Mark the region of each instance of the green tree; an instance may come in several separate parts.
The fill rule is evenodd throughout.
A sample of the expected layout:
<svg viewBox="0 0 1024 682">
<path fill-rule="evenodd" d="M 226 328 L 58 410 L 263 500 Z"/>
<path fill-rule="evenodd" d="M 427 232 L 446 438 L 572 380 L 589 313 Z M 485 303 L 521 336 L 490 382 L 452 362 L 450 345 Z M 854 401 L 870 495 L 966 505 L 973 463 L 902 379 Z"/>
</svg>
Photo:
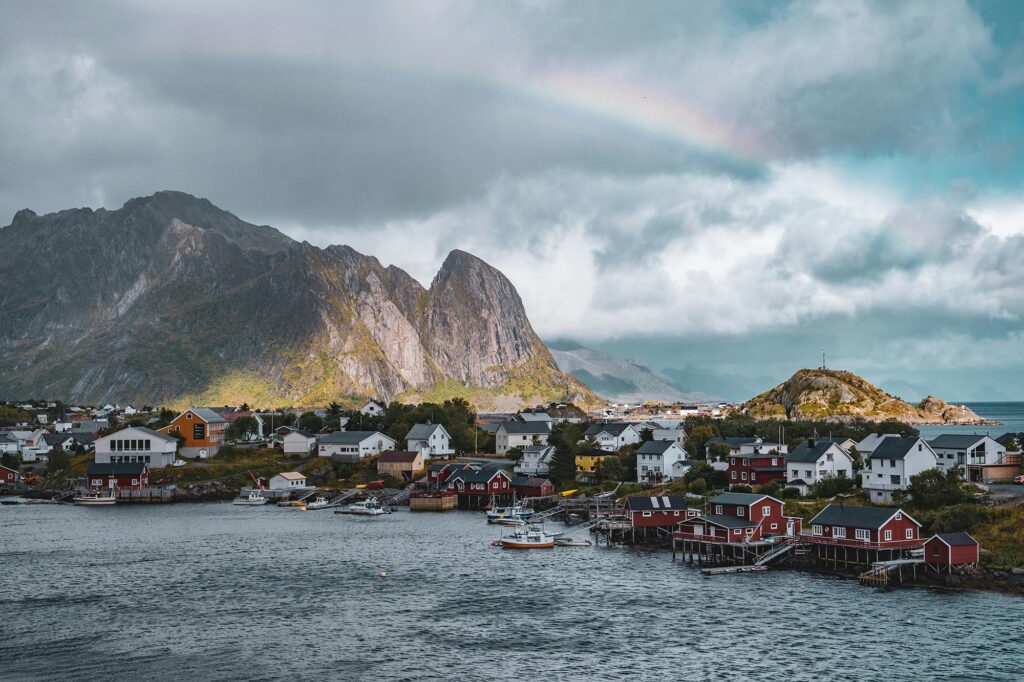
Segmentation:
<svg viewBox="0 0 1024 682">
<path fill-rule="evenodd" d="M 517 462 L 522 458 L 523 454 L 523 449 L 518 447 L 510 447 L 506 452 L 506 458 L 512 461 Z"/>
<path fill-rule="evenodd" d="M 575 455 L 572 449 L 557 449 L 551 461 L 549 471 L 549 476 L 556 485 L 563 486 L 575 480 L 576 476 L 576 470 Z"/>
<path fill-rule="evenodd" d="M 621 457 L 612 455 L 605 458 L 598 463 L 596 469 L 595 474 L 600 482 L 609 481 L 617 482 L 623 480 L 624 467 Z"/>
<path fill-rule="evenodd" d="M 324 425 L 324 420 L 312 412 L 305 412 L 299 417 L 298 424 L 298 429 L 315 433 L 321 430 Z"/>
<path fill-rule="evenodd" d="M 14 453 L 10 453 L 4 452 L 0 457 L 0 465 L 4 466 L 11 469 L 17 469 L 22 463 L 20 454 Z"/>
<path fill-rule="evenodd" d="M 60 472 L 65 470 L 70 462 L 70 454 L 64 450 L 61 446 L 53 446 L 48 453 L 48 460 L 46 469 L 48 475 L 53 476 Z"/>
<path fill-rule="evenodd" d="M 687 429 L 686 447 L 688 451 L 693 459 L 705 459 L 705 446 L 708 440 L 714 437 L 715 433 L 712 427 L 706 424 L 698 424 Z"/>
<path fill-rule="evenodd" d="M 705 483 L 713 487 L 724 487 L 726 484 L 726 476 L 724 471 L 719 471 L 715 469 L 710 465 L 702 461 L 697 461 L 690 467 L 684 475 L 684 479 L 688 485 L 698 479 L 703 479 Z"/>
<path fill-rule="evenodd" d="M 968 491 L 964 489 L 962 477 L 959 468 L 952 468 L 944 473 L 937 469 L 930 469 L 910 477 L 910 482 L 905 492 L 912 506 L 922 509 L 937 509 L 965 503 L 973 500 L 973 495 Z"/>
<path fill-rule="evenodd" d="M 248 434 L 256 434 L 258 429 L 258 424 L 254 416 L 243 416 L 231 423 L 226 430 L 226 435 L 228 439 L 235 440 L 241 439 Z"/>
<path fill-rule="evenodd" d="M 704 478 L 699 477 L 687 482 L 687 488 L 688 492 L 699 495 L 703 495 L 707 490 L 707 483 Z"/>
<path fill-rule="evenodd" d="M 732 454 L 732 450 L 728 444 L 724 443 L 713 443 L 708 449 L 709 458 L 713 461 L 723 461 Z"/>
<path fill-rule="evenodd" d="M 640 433 L 641 443 L 646 442 L 653 441 L 653 430 L 649 428 L 643 428 Z"/>
</svg>

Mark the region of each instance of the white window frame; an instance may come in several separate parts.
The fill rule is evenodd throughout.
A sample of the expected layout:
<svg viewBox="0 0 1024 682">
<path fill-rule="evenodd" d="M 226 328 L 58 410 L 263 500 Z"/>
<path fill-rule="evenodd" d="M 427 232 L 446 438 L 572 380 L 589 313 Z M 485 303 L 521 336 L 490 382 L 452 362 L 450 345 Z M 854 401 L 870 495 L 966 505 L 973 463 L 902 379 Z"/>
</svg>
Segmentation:
<svg viewBox="0 0 1024 682">
<path fill-rule="evenodd" d="M 889 528 L 884 531 L 884 538 L 887 542 L 892 540 L 892 532 Z"/>
<path fill-rule="evenodd" d="M 914 539 L 914 533 L 913 528 L 907 528 L 906 531 L 906 539 L 910 540 Z"/>
<path fill-rule="evenodd" d="M 651 518 L 652 516 L 652 512 L 648 511 L 644 511 L 643 513 L 642 511 L 642 517 L 647 518 Z"/>
<path fill-rule="evenodd" d="M 736 515 L 739 517 L 744 517 L 745 515 L 745 507 L 741 506 L 737 506 Z"/>
<path fill-rule="evenodd" d="M 723 513 L 723 509 L 722 505 L 718 504 L 715 507 L 715 514 L 720 515 Z"/>
<path fill-rule="evenodd" d="M 846 539 L 846 528 L 842 526 L 832 526 L 832 537 L 838 539 Z"/>
<path fill-rule="evenodd" d="M 821 525 L 815 524 L 812 527 L 812 534 L 816 536 L 823 536 L 823 529 Z"/>
<path fill-rule="evenodd" d="M 870 541 L 870 530 L 866 529 L 855 529 L 855 538 L 860 541 Z"/>
<path fill-rule="evenodd" d="M 762 508 L 762 516 L 767 517 L 767 516 L 771 516 L 771 506 L 769 505 L 763 505 Z"/>
</svg>

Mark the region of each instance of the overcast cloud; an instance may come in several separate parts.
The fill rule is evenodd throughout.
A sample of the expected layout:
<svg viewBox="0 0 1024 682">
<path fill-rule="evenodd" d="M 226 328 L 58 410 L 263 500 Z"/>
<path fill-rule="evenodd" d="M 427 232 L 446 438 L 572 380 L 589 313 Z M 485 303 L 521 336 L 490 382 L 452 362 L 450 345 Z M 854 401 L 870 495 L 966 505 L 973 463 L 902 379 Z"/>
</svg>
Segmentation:
<svg viewBox="0 0 1024 682">
<path fill-rule="evenodd" d="M 0 225 L 25 206 L 41 212 L 82 205 L 115 207 L 132 197 L 172 188 L 207 197 L 225 209 L 317 244 L 345 243 L 402 267 L 427 284 L 450 248 L 466 248 L 499 267 L 517 284 L 539 333 L 623 352 L 659 368 L 695 364 L 751 376 L 785 376 L 830 346 L 837 361 L 876 380 L 912 377 L 956 399 L 987 385 L 1024 400 L 1024 287 L 1024 129 L 1024 10 L 1016 3 L 929 0 L 920 2 L 538 2 L 178 2 L 0 3 Z"/>
</svg>

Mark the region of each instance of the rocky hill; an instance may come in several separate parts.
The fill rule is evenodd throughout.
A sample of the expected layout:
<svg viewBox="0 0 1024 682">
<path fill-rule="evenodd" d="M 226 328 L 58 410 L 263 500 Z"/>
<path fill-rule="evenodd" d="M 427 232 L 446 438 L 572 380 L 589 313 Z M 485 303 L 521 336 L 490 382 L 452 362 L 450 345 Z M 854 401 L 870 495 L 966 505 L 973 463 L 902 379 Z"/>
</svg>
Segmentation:
<svg viewBox="0 0 1024 682">
<path fill-rule="evenodd" d="M 757 396 L 743 404 L 742 409 L 758 418 L 777 418 L 839 420 L 862 419 L 873 421 L 893 419 L 912 424 L 985 424 L 985 420 L 966 407 L 949 405 L 940 399 L 930 396 L 915 406 L 885 392 L 858 376 L 847 371 L 815 369 L 801 369 L 785 382 Z"/>
<path fill-rule="evenodd" d="M 468 253 L 453 250 L 427 290 L 402 270 L 343 246 L 319 248 L 292 240 L 272 227 L 251 225 L 207 201 L 177 192 L 163 192 L 131 200 L 118 210 L 73 209 L 42 216 L 22 209 L 0 233 L 0 283 L 0 395 L 49 397 L 95 402 L 315 405 L 341 397 L 420 398 L 468 397 L 482 409 L 535 404 L 549 400 L 596 401 L 596 397 L 572 377 L 562 374 L 533 329 L 514 286 L 500 272 Z"/>
</svg>

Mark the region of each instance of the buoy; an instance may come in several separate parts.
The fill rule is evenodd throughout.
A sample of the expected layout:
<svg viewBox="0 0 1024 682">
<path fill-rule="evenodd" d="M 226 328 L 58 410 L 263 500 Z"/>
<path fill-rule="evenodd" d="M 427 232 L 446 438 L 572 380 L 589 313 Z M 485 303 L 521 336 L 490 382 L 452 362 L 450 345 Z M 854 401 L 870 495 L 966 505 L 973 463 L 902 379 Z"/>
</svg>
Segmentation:
<svg viewBox="0 0 1024 682">
<path fill-rule="evenodd" d="M 380 577 L 385 577 L 387 576 L 387 572 L 385 571 L 381 571 L 379 574 Z"/>
<path fill-rule="evenodd" d="M 307 507 L 304 506 L 299 509 L 303 512 L 305 512 L 307 511 Z"/>
</svg>

